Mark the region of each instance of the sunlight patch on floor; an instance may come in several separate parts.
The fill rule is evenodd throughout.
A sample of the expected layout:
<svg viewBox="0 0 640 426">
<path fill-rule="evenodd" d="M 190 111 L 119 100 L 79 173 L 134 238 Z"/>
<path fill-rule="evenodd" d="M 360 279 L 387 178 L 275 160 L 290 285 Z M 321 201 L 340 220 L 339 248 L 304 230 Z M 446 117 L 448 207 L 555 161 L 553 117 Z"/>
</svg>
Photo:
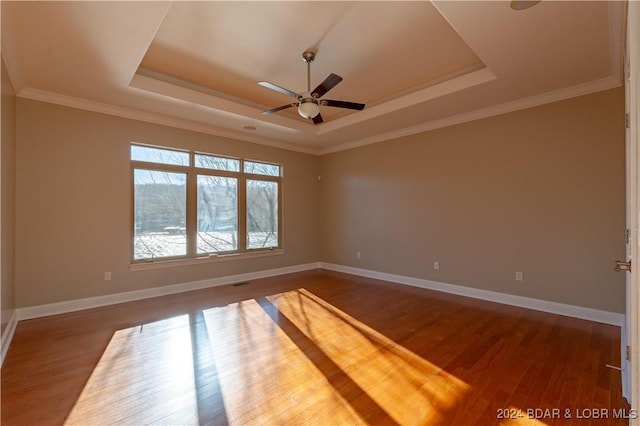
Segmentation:
<svg viewBox="0 0 640 426">
<path fill-rule="evenodd" d="M 188 314 L 177 317 L 116 331 L 112 337 L 100 360 L 94 369 L 81 394 L 65 422 L 66 425 L 112 424 L 147 424 L 154 420 L 164 423 L 198 424 L 198 414 L 194 404 L 195 394 L 192 351 Z"/>
<path fill-rule="evenodd" d="M 229 424 L 362 424 L 366 423 L 334 388 L 314 364 L 284 332 L 267 315 L 255 300 L 247 300 L 222 309 L 206 310 L 204 314 L 217 368 Z"/>
<path fill-rule="evenodd" d="M 469 389 L 468 385 L 306 290 L 300 289 L 262 298 L 248 300 L 117 331 L 113 335 L 66 420 L 66 425 L 107 424 L 352 424 L 425 424 L 442 421 L 456 409 L 456 405 Z"/>
<path fill-rule="evenodd" d="M 306 290 L 301 289 L 269 297 L 279 310 L 310 339 L 383 409 L 399 424 L 422 424 L 443 420 L 445 413 L 455 409 L 456 404 L 470 387 L 466 383 L 394 342 L 383 335 Z"/>
</svg>

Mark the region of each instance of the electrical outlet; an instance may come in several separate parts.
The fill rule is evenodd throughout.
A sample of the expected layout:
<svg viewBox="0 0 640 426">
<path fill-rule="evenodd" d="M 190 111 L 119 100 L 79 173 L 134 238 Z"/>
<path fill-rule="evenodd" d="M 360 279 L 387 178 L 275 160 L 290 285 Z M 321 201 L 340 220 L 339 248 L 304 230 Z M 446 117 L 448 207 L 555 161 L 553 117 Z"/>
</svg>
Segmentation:
<svg viewBox="0 0 640 426">
<path fill-rule="evenodd" d="M 108 272 L 104 272 L 104 280 L 107 281 L 111 281 L 111 273 L 109 270 Z"/>
<path fill-rule="evenodd" d="M 523 280 L 523 272 L 520 271 L 516 271 L 515 274 L 515 280 L 519 282 L 522 282 Z"/>
<path fill-rule="evenodd" d="M 439 266 L 439 261 L 434 261 L 433 264 L 433 269 L 435 270 L 439 270 L 440 264 Z"/>
<path fill-rule="evenodd" d="M 357 251 L 356 254 L 356 258 L 359 259 L 361 258 L 361 254 L 360 251 Z"/>
</svg>

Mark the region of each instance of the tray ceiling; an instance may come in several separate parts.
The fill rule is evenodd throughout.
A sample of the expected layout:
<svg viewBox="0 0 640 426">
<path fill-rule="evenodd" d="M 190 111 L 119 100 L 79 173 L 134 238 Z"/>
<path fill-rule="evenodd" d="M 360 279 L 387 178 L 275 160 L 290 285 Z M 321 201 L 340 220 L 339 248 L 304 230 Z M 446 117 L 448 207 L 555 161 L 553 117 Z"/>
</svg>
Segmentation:
<svg viewBox="0 0 640 426">
<path fill-rule="evenodd" d="M 515 12 L 506 1 L 409 2 L 243 2 L 22 2 L 2 1 L 2 51 L 18 96 L 48 101 L 245 140 L 316 153 L 329 152 L 506 111 L 609 88 L 620 85 L 625 2 L 542 2 L 530 9 Z M 362 112 L 322 106 L 325 122 L 317 125 L 298 116 L 294 108 L 266 116 L 260 111 L 292 102 L 289 97 L 256 84 L 263 79 L 297 92 L 306 91 L 306 64 L 302 61 L 301 52 L 312 49 L 318 54 L 311 66 L 311 84 L 313 88 L 332 72 L 345 78 L 324 97 L 368 104 Z"/>
</svg>

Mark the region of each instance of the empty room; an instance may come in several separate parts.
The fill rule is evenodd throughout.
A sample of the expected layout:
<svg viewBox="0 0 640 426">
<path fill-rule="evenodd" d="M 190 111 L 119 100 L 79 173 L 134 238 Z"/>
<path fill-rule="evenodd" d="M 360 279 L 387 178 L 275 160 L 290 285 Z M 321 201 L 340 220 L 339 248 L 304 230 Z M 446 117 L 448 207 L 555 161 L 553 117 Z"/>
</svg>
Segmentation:
<svg viewBox="0 0 640 426">
<path fill-rule="evenodd" d="M 632 262 L 638 255 L 638 59 L 640 3 L 633 1 L 48 1 L 38 2 L 0 1 L 2 67 L 0 210 L 1 343 L 0 420 L 1 425 L 461 425 L 640 424 L 638 277 Z"/>
</svg>

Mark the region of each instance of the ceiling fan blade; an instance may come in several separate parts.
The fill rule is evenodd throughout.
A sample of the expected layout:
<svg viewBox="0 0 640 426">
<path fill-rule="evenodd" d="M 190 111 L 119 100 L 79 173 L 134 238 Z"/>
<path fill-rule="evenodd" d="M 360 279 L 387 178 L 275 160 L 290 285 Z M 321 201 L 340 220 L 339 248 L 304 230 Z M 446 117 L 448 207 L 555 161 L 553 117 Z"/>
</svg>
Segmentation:
<svg viewBox="0 0 640 426">
<path fill-rule="evenodd" d="M 265 115 L 273 113 L 278 111 L 283 110 L 287 108 L 293 107 L 299 105 L 296 103 L 293 103 L 289 104 L 274 108 L 268 110 L 262 111 L 262 114 Z"/>
<path fill-rule="evenodd" d="M 330 90 L 343 80 L 343 78 L 333 73 L 331 73 L 323 82 L 312 91 L 312 96 L 319 98 L 321 97 Z"/>
<path fill-rule="evenodd" d="M 350 109 L 358 110 L 362 110 L 365 108 L 365 104 L 345 101 L 331 100 L 321 100 L 321 105 Z"/>
<path fill-rule="evenodd" d="M 323 122 L 323 118 L 322 118 L 321 114 L 319 114 L 312 118 L 312 120 L 314 124 L 318 124 Z"/>
<path fill-rule="evenodd" d="M 261 81 L 257 83 L 262 86 L 279 92 L 286 95 L 291 96 L 295 98 L 301 98 L 301 95 L 289 90 L 276 85 L 266 81 Z"/>
</svg>

